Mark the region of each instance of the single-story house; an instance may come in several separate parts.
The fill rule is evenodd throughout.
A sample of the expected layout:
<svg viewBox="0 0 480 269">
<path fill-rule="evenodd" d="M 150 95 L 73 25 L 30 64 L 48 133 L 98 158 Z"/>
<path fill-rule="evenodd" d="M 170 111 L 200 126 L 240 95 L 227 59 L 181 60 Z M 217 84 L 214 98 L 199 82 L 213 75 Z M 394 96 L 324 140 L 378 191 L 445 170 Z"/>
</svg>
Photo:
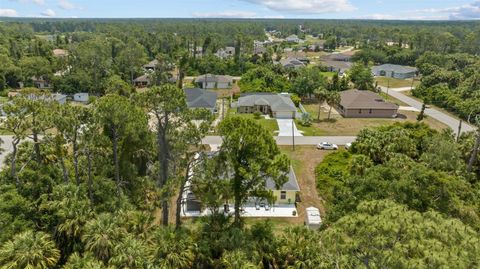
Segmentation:
<svg viewBox="0 0 480 269">
<path fill-rule="evenodd" d="M 185 94 L 186 96 L 187 106 L 192 109 L 201 108 L 210 110 L 213 113 L 215 113 L 217 109 L 216 106 L 217 97 L 217 93 L 213 91 L 209 91 L 204 89 L 197 88 L 194 88 L 190 89 L 184 89 Z"/>
<path fill-rule="evenodd" d="M 383 64 L 385 65 L 375 66 L 372 68 L 372 72 L 374 76 L 381 76 L 402 79 L 412 78 L 416 76 L 418 71 L 417 68 L 408 66 L 404 66 L 391 64 Z"/>
<path fill-rule="evenodd" d="M 50 88 L 50 82 L 46 79 L 43 77 L 38 77 L 32 76 L 31 79 L 33 83 L 34 87 L 38 88 L 39 89 L 45 89 Z"/>
<path fill-rule="evenodd" d="M 151 71 L 155 71 L 156 67 L 159 63 L 160 62 L 156 59 L 153 60 L 146 64 L 142 66 L 143 68 L 143 69 Z"/>
<path fill-rule="evenodd" d="M 285 68 L 291 68 L 296 69 L 300 68 L 305 67 L 305 63 L 296 58 L 290 57 L 289 58 L 283 59 L 280 60 L 279 63 L 280 64 Z"/>
<path fill-rule="evenodd" d="M 136 78 L 133 80 L 135 87 L 142 88 L 147 87 L 149 86 L 151 82 L 150 76 L 149 74 L 145 74 L 141 76 Z"/>
<path fill-rule="evenodd" d="M 292 117 L 296 117 L 297 109 L 295 105 L 291 99 L 289 94 L 285 93 L 278 94 L 276 93 L 244 93 L 238 100 L 234 105 L 237 109 L 237 113 L 249 113 L 260 112 L 263 114 L 270 115 L 275 118 L 286 119 L 291 119 Z"/>
<path fill-rule="evenodd" d="M 67 101 L 67 95 L 56 93 L 50 94 L 40 93 L 40 95 L 34 94 L 35 93 L 31 93 L 25 96 L 25 97 L 30 100 L 35 100 L 54 101 L 59 103 L 60 104 L 65 104 Z M 22 93 L 19 94 L 23 95 Z"/>
<path fill-rule="evenodd" d="M 293 167 L 290 168 L 288 175 L 287 174 L 288 179 L 286 183 L 278 189 L 276 188 L 275 183 L 270 177 L 266 181 L 266 189 L 272 191 L 275 198 L 276 197 L 275 204 L 291 204 L 296 202 L 296 196 L 300 189 Z"/>
<path fill-rule="evenodd" d="M 226 48 L 221 48 L 214 54 L 218 57 L 223 59 L 227 58 L 232 57 L 235 55 L 235 47 L 224 47 Z"/>
<path fill-rule="evenodd" d="M 297 35 L 292 35 L 288 36 L 286 39 L 285 37 L 285 41 L 295 43 L 304 43 L 304 40 L 300 39 Z"/>
<path fill-rule="evenodd" d="M 336 72 L 341 74 L 342 75 L 343 74 L 351 68 L 352 64 L 351 62 L 343 61 L 335 61 L 327 60 L 323 60 L 322 59 L 321 64 L 327 67 L 327 71 L 332 72 Z"/>
<path fill-rule="evenodd" d="M 63 49 L 57 49 L 59 48 L 55 49 L 51 52 L 53 52 L 53 56 L 58 57 L 64 57 L 68 56 L 68 51 Z"/>
<path fill-rule="evenodd" d="M 233 83 L 233 78 L 230 76 L 226 75 L 222 75 L 204 74 L 206 75 L 202 75 L 198 76 L 195 80 L 195 82 L 200 88 L 207 89 L 212 89 L 216 88 L 221 89 L 227 89 L 232 87 Z"/>
<path fill-rule="evenodd" d="M 76 102 L 88 103 L 89 99 L 89 93 L 75 93 L 73 96 L 73 100 Z"/>
<path fill-rule="evenodd" d="M 379 94 L 369 91 L 361 91 L 355 89 L 351 90 L 340 92 L 341 97 L 341 101 L 338 107 L 339 112 L 346 118 L 396 118 L 399 107 L 398 105 L 385 101 Z"/>
</svg>

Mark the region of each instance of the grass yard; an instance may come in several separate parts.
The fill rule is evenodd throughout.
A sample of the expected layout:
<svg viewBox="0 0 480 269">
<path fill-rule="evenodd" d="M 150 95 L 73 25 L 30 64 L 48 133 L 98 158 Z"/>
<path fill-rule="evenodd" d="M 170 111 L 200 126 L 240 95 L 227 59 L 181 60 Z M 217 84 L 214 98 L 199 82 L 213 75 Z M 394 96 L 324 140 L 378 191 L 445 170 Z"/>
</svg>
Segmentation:
<svg viewBox="0 0 480 269">
<path fill-rule="evenodd" d="M 236 113 L 236 109 L 229 109 L 227 116 L 238 116 L 254 120 L 272 133 L 272 135 L 277 135 L 279 130 L 278 125 L 276 119 L 266 119 L 262 117 L 261 119 L 255 119 L 253 114 L 238 114 Z"/>
<path fill-rule="evenodd" d="M 332 113 L 331 119 L 328 121 L 328 111 L 322 110 L 320 121 L 317 120 L 318 108 L 318 104 L 304 104 L 305 109 L 311 114 L 314 119 L 312 126 L 308 127 L 304 127 L 297 122 L 297 128 L 301 131 L 303 131 L 305 136 L 354 136 L 358 134 L 360 130 L 370 127 L 377 127 L 385 125 L 390 125 L 398 122 L 402 123 L 407 122 L 415 123 L 418 114 L 417 112 L 405 111 L 399 111 L 399 117 L 395 119 L 381 118 L 344 118 L 336 113 Z M 430 126 L 432 129 L 441 130 L 448 128 L 446 125 L 430 117 L 426 117 L 423 122 Z"/>
<path fill-rule="evenodd" d="M 375 80 L 378 84 L 380 86 L 394 88 L 412 87 L 412 79 L 404 79 L 406 80 L 393 78 L 383 77 L 376 77 Z M 418 79 L 414 79 L 413 84 L 414 88 L 420 84 L 420 80 Z"/>
</svg>

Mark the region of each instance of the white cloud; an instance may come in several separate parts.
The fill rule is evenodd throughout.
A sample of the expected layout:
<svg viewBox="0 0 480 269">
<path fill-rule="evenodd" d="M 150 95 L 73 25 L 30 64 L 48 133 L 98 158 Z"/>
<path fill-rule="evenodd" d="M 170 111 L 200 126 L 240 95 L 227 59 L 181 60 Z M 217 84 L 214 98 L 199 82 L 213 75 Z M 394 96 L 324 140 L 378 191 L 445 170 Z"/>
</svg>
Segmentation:
<svg viewBox="0 0 480 269">
<path fill-rule="evenodd" d="M 206 12 L 196 12 L 192 14 L 193 17 L 200 18 L 253 18 L 257 17 L 255 12 L 241 11 L 224 11 L 222 12 L 210 12 L 212 13 Z"/>
<path fill-rule="evenodd" d="M 46 9 L 45 11 L 41 12 L 41 15 L 47 17 L 53 17 L 57 14 L 51 9 Z"/>
<path fill-rule="evenodd" d="M 364 16 L 358 18 L 360 19 L 373 20 L 447 20 L 449 16 L 441 15 L 411 15 L 413 14 L 407 15 L 403 15 L 397 14 L 399 15 L 383 14 L 372 14 Z"/>
<path fill-rule="evenodd" d="M 33 3 L 39 5 L 44 5 L 45 3 L 45 1 L 43 0 L 11 0 L 9 1 L 24 3 Z"/>
<path fill-rule="evenodd" d="M 65 10 L 79 9 L 83 9 L 81 7 L 69 1 L 65 0 L 59 0 L 58 3 L 58 7 Z"/>
<path fill-rule="evenodd" d="M 424 14 L 437 14 L 434 16 L 441 17 L 444 19 L 459 20 L 471 20 L 480 19 L 480 1 L 474 1 L 472 3 L 460 6 L 435 9 L 436 8 L 426 9 L 414 10 L 413 12 Z"/>
<path fill-rule="evenodd" d="M 17 11 L 13 9 L 0 9 L 0 17 L 17 17 L 18 15 Z"/>
<path fill-rule="evenodd" d="M 271 10 L 284 12 L 304 14 L 316 14 L 332 12 L 339 12 L 352 11 L 357 9 L 347 0 L 241 0 L 243 1 L 264 6 Z"/>
</svg>

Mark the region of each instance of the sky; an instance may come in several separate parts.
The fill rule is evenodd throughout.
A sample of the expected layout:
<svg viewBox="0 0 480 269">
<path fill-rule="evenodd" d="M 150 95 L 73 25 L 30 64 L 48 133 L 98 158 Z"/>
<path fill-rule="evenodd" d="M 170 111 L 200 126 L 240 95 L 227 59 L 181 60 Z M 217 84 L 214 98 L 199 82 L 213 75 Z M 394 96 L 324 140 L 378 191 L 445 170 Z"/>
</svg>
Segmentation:
<svg viewBox="0 0 480 269">
<path fill-rule="evenodd" d="M 41 17 L 64 18 L 204 18 L 293 18 L 356 19 L 403 20 L 465 20 L 480 19 L 480 0 L 336 0 L 20 0 L 19 0 L 0 0 L 0 17 Z"/>
</svg>

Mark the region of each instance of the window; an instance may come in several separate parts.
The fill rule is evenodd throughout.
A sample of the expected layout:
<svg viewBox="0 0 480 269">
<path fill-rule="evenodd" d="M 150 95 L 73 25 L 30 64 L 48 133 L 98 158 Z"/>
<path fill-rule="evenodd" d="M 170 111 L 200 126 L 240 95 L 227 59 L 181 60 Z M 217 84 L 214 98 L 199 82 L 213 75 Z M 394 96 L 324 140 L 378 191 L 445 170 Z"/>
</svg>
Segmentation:
<svg viewBox="0 0 480 269">
<path fill-rule="evenodd" d="M 359 113 L 360 114 L 362 114 L 362 110 L 360 108 Z"/>
<path fill-rule="evenodd" d="M 370 109 L 369 112 L 369 114 L 372 114 L 372 109 Z"/>
<path fill-rule="evenodd" d="M 285 191 L 281 191 L 280 198 L 281 200 L 285 200 L 287 195 L 287 192 Z"/>
</svg>

